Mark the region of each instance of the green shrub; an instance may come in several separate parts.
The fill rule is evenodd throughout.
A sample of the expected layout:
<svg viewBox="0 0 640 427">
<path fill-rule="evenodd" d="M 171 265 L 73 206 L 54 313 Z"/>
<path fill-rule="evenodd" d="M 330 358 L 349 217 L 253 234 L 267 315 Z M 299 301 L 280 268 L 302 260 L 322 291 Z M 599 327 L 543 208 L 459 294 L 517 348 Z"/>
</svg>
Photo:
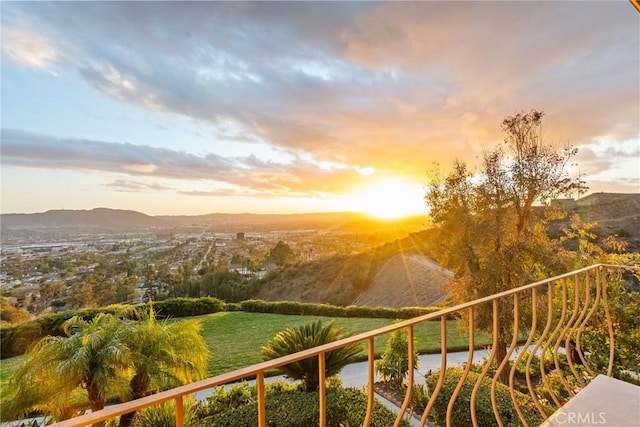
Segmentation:
<svg viewBox="0 0 640 427">
<path fill-rule="evenodd" d="M 432 413 L 431 414 L 438 425 L 445 425 L 448 403 L 463 373 L 461 368 L 448 368 L 442 388 L 436 398 Z M 452 413 L 452 425 L 459 426 L 472 425 L 470 403 L 472 391 L 480 375 L 470 372 L 455 401 Z M 476 396 L 476 412 L 478 425 L 485 426 L 497 426 L 492 407 L 490 390 L 491 384 L 491 378 L 484 378 Z M 501 419 L 505 426 L 520 426 L 521 422 L 513 405 L 509 388 L 499 382 L 496 386 L 496 398 Z M 529 425 L 539 425 L 544 421 L 537 410 L 534 401 L 530 396 L 514 391 L 519 406 Z M 427 383 L 430 390 L 434 389 L 438 379 L 439 372 L 427 377 Z M 554 412 L 549 409 L 548 413 Z"/>
<path fill-rule="evenodd" d="M 429 400 L 429 396 L 428 387 L 422 384 L 417 384 L 413 386 L 411 397 L 411 408 L 415 414 L 423 414 L 425 410 Z"/>
<path fill-rule="evenodd" d="M 175 401 L 171 400 L 160 404 L 142 409 L 137 412 L 131 426 L 134 427 L 176 427 L 176 409 Z M 192 399 L 184 399 L 184 427 L 194 427 L 201 426 L 197 417 L 196 406 Z"/>
<path fill-rule="evenodd" d="M 267 386 L 265 407 L 268 426 L 287 427 L 314 426 L 319 424 L 319 397 L 317 392 L 304 392 L 298 387 L 280 383 Z M 257 425 L 257 404 L 255 387 L 243 385 L 240 391 L 228 391 L 218 396 L 218 392 L 208 399 L 208 404 L 202 404 L 199 410 L 202 417 L 199 421 L 201 426 L 218 427 L 253 427 Z M 361 426 L 363 422 L 367 406 L 367 396 L 361 391 L 354 388 L 327 388 L 327 426 L 331 427 L 350 426 Z M 371 425 L 373 427 L 386 427 L 393 425 L 396 415 L 376 400 Z M 402 426 L 407 426 L 406 421 L 402 421 Z M 250 394 L 251 402 L 246 400 Z"/>
<path fill-rule="evenodd" d="M 536 388 L 536 392 L 540 398 L 541 398 L 552 404 L 554 403 L 552 394 L 562 403 L 566 402 L 573 396 L 565 387 L 558 373 L 552 372 L 554 373 L 547 373 L 545 377 L 545 382 Z"/>
<path fill-rule="evenodd" d="M 232 312 L 242 311 L 240 303 L 226 303 L 225 310 L 225 311 Z"/>
<path fill-rule="evenodd" d="M 160 317 L 169 317 L 173 318 L 194 316 L 225 311 L 225 303 L 220 299 L 209 297 L 203 297 L 201 298 L 182 298 L 168 299 L 153 303 L 154 308 Z"/>
<path fill-rule="evenodd" d="M 344 328 L 336 327 L 333 320 L 323 325 L 321 320 L 282 330 L 261 349 L 263 360 L 271 360 L 301 351 L 337 341 L 352 335 L 344 330 Z M 306 391 L 313 391 L 319 388 L 319 362 L 317 357 L 310 357 L 279 367 L 280 371 L 290 378 L 304 381 Z M 361 350 L 359 344 L 353 343 L 324 353 L 325 366 L 324 371 L 327 378 L 338 374 L 345 365 L 357 361 Z"/>
<path fill-rule="evenodd" d="M 275 314 L 296 315 L 304 315 L 334 317 L 382 318 L 394 318 L 405 319 L 431 313 L 440 310 L 440 307 L 408 307 L 399 309 L 384 307 L 348 306 L 345 307 L 327 304 L 295 302 L 291 301 L 277 301 L 247 300 L 240 303 L 241 310 L 247 312 L 271 313 Z"/>
<path fill-rule="evenodd" d="M 375 369 L 381 376 L 384 381 L 388 381 L 396 384 L 401 385 L 404 378 L 409 371 L 409 364 L 408 334 L 407 330 L 403 328 L 392 332 L 386 343 L 385 350 L 382 357 L 375 365 Z M 413 365 L 413 369 L 418 369 L 418 353 L 414 349 Z"/>
</svg>

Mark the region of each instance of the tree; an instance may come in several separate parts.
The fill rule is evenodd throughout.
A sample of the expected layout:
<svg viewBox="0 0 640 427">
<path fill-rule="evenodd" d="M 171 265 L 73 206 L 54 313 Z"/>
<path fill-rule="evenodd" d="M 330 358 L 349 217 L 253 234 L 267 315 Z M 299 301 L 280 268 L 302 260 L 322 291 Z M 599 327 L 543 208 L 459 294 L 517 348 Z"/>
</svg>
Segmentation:
<svg viewBox="0 0 640 427">
<path fill-rule="evenodd" d="M 150 307 L 143 320 L 135 323 L 133 328 L 128 328 L 123 340 L 132 353 L 131 367 L 134 374 L 129 383 L 129 396 L 132 400 L 144 397 L 151 391 L 158 391 L 199 380 L 205 377 L 210 356 L 208 348 L 200 334 L 201 324 L 197 321 L 184 321 L 180 322 L 156 321 L 154 310 Z M 129 426 L 135 415 L 134 412 L 120 416 L 120 427 Z"/>
<path fill-rule="evenodd" d="M 270 250 L 269 254 L 268 259 L 273 262 L 278 266 L 282 266 L 288 262 L 289 260 L 293 258 L 293 252 L 289 245 L 282 241 L 278 241 L 278 243 Z"/>
<path fill-rule="evenodd" d="M 45 337 L 28 351 L 25 362 L 10 379 L 17 385 L 16 395 L 8 401 L 8 406 L 2 409 L 6 417 L 22 417 L 35 410 L 43 412 L 57 419 L 65 419 L 73 415 L 73 411 L 69 404 L 72 393 L 80 389 L 85 389 L 91 411 L 97 411 L 104 407 L 107 395 L 124 395 L 119 379 L 125 376 L 131 360 L 131 353 L 123 339 L 124 330 L 121 321 L 111 314 L 100 314 L 88 322 L 78 317 L 73 317 L 63 325 L 65 337 L 51 336 Z"/>
<path fill-rule="evenodd" d="M 553 199 L 569 196 L 587 189 L 580 178 L 571 178 L 566 171 L 567 163 L 578 151 L 570 146 L 559 152 L 552 146 L 544 143 L 542 135 L 542 112 L 533 110 L 528 113 L 521 112 L 506 118 L 502 123 L 507 151 L 502 146 L 484 153 L 480 170 L 472 172 L 464 162 L 455 161 L 452 173 L 443 178 L 433 176 L 428 186 L 425 199 L 430 208 L 430 214 L 436 230 L 436 256 L 441 264 L 454 272 L 455 280 L 450 287 L 456 302 L 469 301 L 520 286 L 543 277 L 548 277 L 566 268 L 569 257 L 565 256 L 559 241 L 549 239 L 546 230 L 547 220 L 558 218 L 559 212 L 550 206 Z M 512 300 L 502 299 L 499 306 L 499 320 L 497 364 L 503 359 L 512 333 Z M 490 330 L 492 314 L 490 304 L 476 309 L 478 327 Z M 504 369 L 501 379 L 506 380 Z"/>
<path fill-rule="evenodd" d="M 30 319 L 31 315 L 27 312 L 16 307 L 10 304 L 6 297 L 0 297 L 0 325 L 7 323 L 12 324 L 16 324 L 28 321 Z"/>
<path fill-rule="evenodd" d="M 386 343 L 385 350 L 381 359 L 376 362 L 375 369 L 382 377 L 384 381 L 388 381 L 400 387 L 403 380 L 409 371 L 408 350 L 408 333 L 406 329 L 401 329 L 392 332 Z M 418 369 L 418 353 L 414 349 L 413 369 Z"/>
<path fill-rule="evenodd" d="M 50 305 L 53 300 L 62 298 L 66 291 L 66 285 L 62 282 L 47 282 L 40 285 L 39 292 L 40 297 L 37 302 L 38 310 L 40 312 L 46 309 Z"/>
<path fill-rule="evenodd" d="M 288 328 L 280 332 L 262 348 L 262 355 L 264 360 L 270 360 L 339 340 L 352 335 L 341 328 L 335 327 L 332 321 L 323 326 L 319 320 L 293 328 Z M 317 357 L 311 357 L 284 366 L 279 368 L 287 377 L 304 381 L 306 391 L 310 392 L 319 390 L 319 363 Z M 353 344 L 325 353 L 325 378 L 336 375 L 348 364 L 356 361 L 360 351 L 359 345 Z"/>
<path fill-rule="evenodd" d="M 71 394 L 85 389 L 90 409 L 96 411 L 103 408 L 108 397 L 117 397 L 124 400 L 140 398 L 150 393 L 201 379 L 205 376 L 210 353 L 200 333 L 199 321 L 174 322 L 158 322 L 151 307 L 147 313 L 132 309 L 121 312 L 118 316 L 110 314 L 99 314 L 88 322 L 76 316 L 64 323 L 65 337 L 45 337 L 28 352 L 25 362 L 10 379 L 16 384 L 16 393 L 3 408 L 3 417 L 21 417 L 32 411 L 40 411 L 58 420 L 73 417 L 75 410 L 69 406 Z M 135 413 L 121 416 L 120 425 L 129 426 Z"/>
</svg>

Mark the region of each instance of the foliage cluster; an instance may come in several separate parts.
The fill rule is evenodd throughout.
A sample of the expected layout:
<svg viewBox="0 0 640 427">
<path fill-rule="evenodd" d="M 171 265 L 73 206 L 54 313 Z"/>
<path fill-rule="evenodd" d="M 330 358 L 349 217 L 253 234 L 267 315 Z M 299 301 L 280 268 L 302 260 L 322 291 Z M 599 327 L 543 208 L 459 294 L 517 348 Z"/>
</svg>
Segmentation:
<svg viewBox="0 0 640 427">
<path fill-rule="evenodd" d="M 342 328 L 334 327 L 334 320 L 324 325 L 320 320 L 292 328 L 288 328 L 280 332 L 261 349 L 263 360 L 271 360 L 304 350 L 310 349 L 346 338 L 352 335 Z M 317 357 L 309 357 L 280 367 L 280 371 L 290 378 L 303 380 L 307 392 L 318 390 L 319 384 L 319 361 Z M 332 351 L 326 352 L 324 356 L 325 364 L 325 377 L 328 378 L 338 374 L 345 365 L 357 361 L 361 350 L 359 344 L 350 344 Z"/>
<path fill-rule="evenodd" d="M 22 323 L 30 319 L 30 315 L 29 313 L 14 306 L 10 304 L 6 298 L 2 297 L 0 300 L 0 325 L 5 324 L 17 324 Z"/>
<path fill-rule="evenodd" d="M 226 304 L 219 299 L 210 297 L 204 297 L 200 298 L 179 298 L 163 300 L 152 304 L 159 317 L 168 318 L 174 318 L 196 316 L 200 315 L 220 312 L 226 310 Z"/>
<path fill-rule="evenodd" d="M 238 302 L 248 298 L 254 293 L 258 286 L 259 282 L 258 278 L 245 278 L 236 271 L 231 270 L 229 271 L 217 271 L 204 274 L 200 279 L 183 284 L 180 294 L 194 298 L 207 296 L 221 299 L 227 302 Z"/>
<path fill-rule="evenodd" d="M 382 307 L 350 306 L 345 307 L 328 304 L 308 303 L 289 301 L 278 301 L 248 300 L 240 303 L 240 310 L 247 312 L 268 313 L 294 315 L 305 315 L 335 317 L 343 317 L 407 319 L 426 314 L 432 313 L 441 309 L 441 307 L 414 307 L 394 308 Z"/>
<path fill-rule="evenodd" d="M 47 336 L 64 336 L 62 325 L 68 320 L 73 317 L 81 318 L 85 320 L 89 320 L 101 313 L 109 314 L 113 314 L 119 311 L 122 307 L 114 306 L 97 309 L 89 309 L 68 311 L 43 315 L 35 319 L 16 325 L 3 325 L 0 329 L 0 350 L 1 358 L 6 358 L 24 354 L 31 345 L 41 339 Z"/>
<path fill-rule="evenodd" d="M 623 282 L 619 276 L 618 280 L 608 281 L 608 301 L 609 311 L 614 329 L 614 344 L 615 350 L 614 354 L 613 373 L 614 377 L 634 382 L 628 375 L 627 371 L 640 372 L 640 293 L 626 290 Z M 600 305 L 589 325 L 584 331 L 582 338 L 582 347 L 587 352 L 586 356 L 591 367 L 599 372 L 606 372 L 608 367 L 610 341 L 608 328 L 602 326 L 607 324 L 603 304 L 601 300 Z M 640 271 L 636 271 L 635 276 L 640 276 Z"/>
<path fill-rule="evenodd" d="M 376 372 L 380 374 L 383 380 L 393 383 L 400 387 L 403 380 L 409 371 L 408 350 L 408 334 L 407 330 L 403 328 L 392 332 L 386 343 L 386 347 L 382 357 L 375 365 Z M 418 369 L 418 355 L 415 344 L 415 337 L 414 340 L 414 346 L 413 369 Z"/>
<path fill-rule="evenodd" d="M 448 368 L 443 385 L 435 400 L 432 415 L 438 425 L 446 425 L 446 415 L 449 402 L 457 385 L 463 374 L 463 370 L 459 368 Z M 455 401 L 452 413 L 451 424 L 457 426 L 472 425 L 470 405 L 473 388 L 480 376 L 470 371 Z M 476 397 L 476 413 L 478 425 L 485 426 L 497 426 L 493 411 L 491 400 L 491 379 L 484 377 Z M 513 405 L 509 388 L 501 383 L 496 383 L 496 397 L 499 414 L 505 426 L 520 426 L 521 422 Z M 537 410 L 532 398 L 529 396 L 514 390 L 517 402 L 526 420 L 529 425 L 540 425 L 544 421 Z M 427 383 L 430 390 L 435 388 L 440 372 L 436 372 L 427 378 Z"/>
<path fill-rule="evenodd" d="M 257 398 L 254 386 L 244 384 L 233 387 L 229 390 L 217 389 L 214 395 L 207 399 L 207 403 L 199 405 L 196 411 L 199 426 L 224 427 L 252 427 L 257 425 Z M 282 383 L 276 383 L 266 386 L 266 417 L 268 426 L 293 427 L 319 425 L 319 399 L 318 392 L 306 392 L 299 387 Z M 327 392 L 327 426 L 334 427 L 360 426 L 363 422 L 367 406 L 367 396 L 361 391 L 354 388 L 328 387 Z M 396 415 L 382 404 L 376 401 L 370 426 L 385 427 L 393 425 Z M 402 421 L 402 426 L 407 426 L 406 421 Z"/>
<path fill-rule="evenodd" d="M 158 322 L 151 307 L 145 311 L 128 308 L 121 312 L 121 316 L 102 313 L 87 321 L 79 317 L 74 317 L 63 323 L 62 328 L 65 336 L 49 336 L 37 342 L 28 352 L 23 363 L 10 379 L 14 387 L 10 396 L 2 396 L 2 416 L 14 418 L 27 415 L 34 411 L 51 416 L 57 420 L 66 419 L 87 408 L 93 411 L 102 409 L 109 399 L 128 400 L 143 397 L 150 393 L 188 383 L 204 377 L 209 357 L 209 351 L 200 333 L 201 328 L 200 321 Z M 134 413 L 120 417 L 120 427 L 129 426 Z"/>
<path fill-rule="evenodd" d="M 464 302 L 488 296 L 566 271 L 572 261 L 558 239 L 550 239 L 547 230 L 549 221 L 565 214 L 551 204 L 552 200 L 584 191 L 586 187 L 579 177 L 575 178 L 568 175 L 567 166 L 578 151 L 568 146 L 561 152 L 543 140 L 542 125 L 543 111 L 532 110 L 507 117 L 502 123 L 505 139 L 504 146 L 484 152 L 479 170 L 473 170 L 465 163 L 456 161 L 451 172 L 443 177 L 436 173 L 432 177 L 425 196 L 436 231 L 436 252 L 439 263 L 454 272 L 455 280 L 449 290 L 453 295 L 455 302 Z M 499 323 L 497 353 L 499 361 L 504 358 L 511 333 L 513 307 L 509 300 L 501 300 L 498 313 Z M 490 305 L 481 305 L 475 312 L 477 327 L 487 330 L 491 330 L 493 314 Z"/>
</svg>

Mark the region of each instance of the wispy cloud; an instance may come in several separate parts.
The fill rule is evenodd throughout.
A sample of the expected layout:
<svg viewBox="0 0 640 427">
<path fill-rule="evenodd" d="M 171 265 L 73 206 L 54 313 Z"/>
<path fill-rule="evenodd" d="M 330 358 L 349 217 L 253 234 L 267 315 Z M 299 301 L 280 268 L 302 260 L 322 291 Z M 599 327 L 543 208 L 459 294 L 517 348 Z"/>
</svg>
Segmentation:
<svg viewBox="0 0 640 427">
<path fill-rule="evenodd" d="M 164 191 L 173 190 L 173 187 L 160 184 L 156 183 L 152 183 L 137 181 L 118 179 L 104 186 L 116 189 L 116 191 L 129 192 L 142 192 L 150 190 L 155 191 Z"/>
<path fill-rule="evenodd" d="M 2 53 L 11 60 L 29 67 L 47 69 L 54 63 L 58 56 L 57 50 L 52 42 L 42 35 L 24 29 L 14 28 L 2 29 L 2 43 L 1 45 Z"/>
<path fill-rule="evenodd" d="M 253 156 L 241 158 L 226 158 L 213 154 L 199 156 L 194 154 L 149 146 L 89 140 L 62 139 L 12 130 L 2 130 L 2 164 L 9 166 L 18 166 L 32 168 L 85 170 L 100 171 L 139 176 L 186 180 L 205 180 L 237 186 L 245 191 L 226 192 L 225 195 L 244 195 L 261 192 L 274 196 L 300 193 L 312 195 L 345 191 L 351 185 L 361 180 L 362 175 L 354 168 L 342 168 L 335 170 L 297 157 L 290 163 L 283 164 L 261 160 Z M 165 188 L 137 182 L 118 180 L 110 185 L 119 189 L 136 190 L 147 189 L 164 190 Z M 215 194 L 221 195 L 225 190 L 215 190 Z"/>
<path fill-rule="evenodd" d="M 309 195 L 341 193 L 364 179 L 358 169 L 400 174 L 421 180 L 432 161 L 473 160 L 488 146 L 501 142 L 500 123 L 504 117 L 525 108 L 545 109 L 550 140 L 581 145 L 588 171 L 604 171 L 623 153 L 605 153 L 593 149 L 600 140 L 618 141 L 637 138 L 640 131 L 640 64 L 637 14 L 624 2 L 161 2 L 14 2 L 3 4 L 2 27 L 3 55 L 10 61 L 32 67 L 55 67 L 71 72 L 104 96 L 146 110 L 180 115 L 212 126 L 217 136 L 229 141 L 260 142 L 287 154 L 289 161 L 268 162 L 256 157 L 235 158 L 222 154 L 194 154 L 181 151 L 178 139 L 174 149 L 97 140 L 55 138 L 13 130 L 2 130 L 2 163 L 15 166 L 104 171 L 136 176 L 213 181 L 212 191 L 185 191 L 190 194 L 227 195 Z M 113 188 L 143 191 L 133 182 L 121 182 Z"/>
</svg>

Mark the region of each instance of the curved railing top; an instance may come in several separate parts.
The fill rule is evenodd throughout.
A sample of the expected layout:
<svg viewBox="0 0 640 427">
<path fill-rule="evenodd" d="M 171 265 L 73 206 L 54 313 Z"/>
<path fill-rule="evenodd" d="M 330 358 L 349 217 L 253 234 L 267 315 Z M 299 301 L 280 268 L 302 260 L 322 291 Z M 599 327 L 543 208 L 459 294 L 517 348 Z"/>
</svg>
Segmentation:
<svg viewBox="0 0 640 427">
<path fill-rule="evenodd" d="M 85 425 L 101 421 L 167 401 L 174 400 L 181 402 L 181 397 L 203 390 L 234 382 L 246 378 L 256 376 L 261 380 L 266 372 L 297 361 L 311 357 L 318 356 L 350 344 L 367 341 L 379 336 L 426 321 L 445 318 L 449 315 L 489 302 L 543 286 L 584 273 L 602 268 L 628 270 L 639 270 L 639 266 L 630 266 L 603 264 L 597 264 L 529 284 L 434 312 L 399 322 L 390 325 L 286 356 L 240 369 L 168 390 L 139 399 L 112 406 L 96 412 L 87 414 L 61 422 L 55 425 L 66 427 Z"/>
</svg>

